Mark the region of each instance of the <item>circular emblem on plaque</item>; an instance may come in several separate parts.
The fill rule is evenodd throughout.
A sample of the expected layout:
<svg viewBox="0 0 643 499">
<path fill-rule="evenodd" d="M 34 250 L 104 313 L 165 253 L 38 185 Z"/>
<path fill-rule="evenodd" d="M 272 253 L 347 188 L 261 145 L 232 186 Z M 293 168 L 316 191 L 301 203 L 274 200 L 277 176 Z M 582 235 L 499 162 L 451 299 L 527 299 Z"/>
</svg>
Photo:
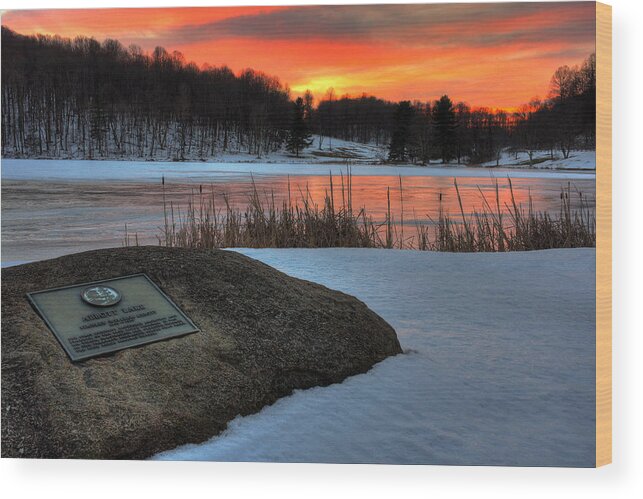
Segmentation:
<svg viewBox="0 0 643 499">
<path fill-rule="evenodd" d="M 99 285 L 95 285 L 86 288 L 81 291 L 81 298 L 87 303 L 94 306 L 103 307 L 107 307 L 115 305 L 121 301 L 122 296 L 118 291 L 111 287 Z"/>
</svg>

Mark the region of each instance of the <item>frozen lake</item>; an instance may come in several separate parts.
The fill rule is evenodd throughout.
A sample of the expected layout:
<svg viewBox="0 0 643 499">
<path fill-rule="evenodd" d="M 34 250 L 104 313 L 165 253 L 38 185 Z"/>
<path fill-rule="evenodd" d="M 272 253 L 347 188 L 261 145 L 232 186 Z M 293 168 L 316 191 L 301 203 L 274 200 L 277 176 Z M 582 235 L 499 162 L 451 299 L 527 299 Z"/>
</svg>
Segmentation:
<svg viewBox="0 0 643 499">
<path fill-rule="evenodd" d="M 157 183 L 164 175 L 168 180 L 198 182 L 223 181 L 253 174 L 257 176 L 295 176 L 300 175 L 309 176 L 347 173 L 348 169 L 346 165 L 334 163 L 303 164 L 291 163 L 228 163 L 137 161 L 83 160 L 34 160 L 2 159 L 2 180 L 90 181 L 132 181 Z M 488 178 L 493 175 L 498 178 L 510 176 L 514 178 L 546 178 L 554 176 L 560 179 L 578 180 L 595 178 L 595 171 L 581 171 L 574 169 L 553 171 L 549 170 L 505 168 L 476 168 L 472 167 L 436 166 L 427 167 L 419 166 L 357 165 L 350 167 L 354 176 L 383 176 L 476 177 Z"/>
<path fill-rule="evenodd" d="M 244 209 L 252 189 L 252 178 L 262 196 L 273 196 L 278 204 L 287 199 L 289 182 L 293 200 L 300 197 L 299 192 L 308 189 L 316 202 L 320 202 L 329 188 L 329 173 L 333 173 L 336 199 L 340 200 L 340 175 L 347 172 L 347 166 L 331 165 L 179 163 L 96 161 L 2 160 L 2 261 L 30 260 L 46 258 L 83 250 L 119 246 L 123 244 L 126 223 L 130 235 L 137 234 L 141 244 L 157 244 L 163 220 L 163 192 L 160 178 L 165 177 L 165 195 L 168 202 L 184 210 L 190 195 L 201 186 L 208 192 L 212 191 L 223 208 L 223 193 L 227 193 L 233 205 Z M 353 167 L 353 206 L 364 207 L 378 222 L 385 218 L 387 188 L 391 188 L 391 208 L 394 218 L 399 221 L 402 213 L 398 175 L 403 175 L 404 219 L 412 234 L 416 223 L 429 223 L 428 217 L 437 218 L 440 197 L 444 208 L 454 215 L 459 211 L 452 179 L 457 178 L 465 209 L 469 211 L 483 207 L 479 187 L 490 199 L 494 196 L 493 179 L 499 179 L 501 202 L 509 202 L 507 175 L 512 176 L 516 201 L 526 204 L 530 194 L 536 210 L 557 213 L 560 207 L 560 191 L 570 183 L 592 201 L 595 196 L 595 173 L 536 170 L 499 169 L 495 168 L 396 167 L 359 165 Z M 573 204 L 578 204 L 578 198 L 572 195 Z"/>
</svg>

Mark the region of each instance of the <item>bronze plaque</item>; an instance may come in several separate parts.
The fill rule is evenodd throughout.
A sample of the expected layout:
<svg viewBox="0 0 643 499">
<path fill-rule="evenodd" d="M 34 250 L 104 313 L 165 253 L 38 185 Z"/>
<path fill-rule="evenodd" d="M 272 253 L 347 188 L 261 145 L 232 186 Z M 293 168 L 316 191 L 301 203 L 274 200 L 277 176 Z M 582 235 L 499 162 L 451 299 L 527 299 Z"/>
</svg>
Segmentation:
<svg viewBox="0 0 643 499">
<path fill-rule="evenodd" d="M 199 331 L 195 325 L 159 287 L 145 273 L 28 293 L 28 298 L 54 334 L 73 362 L 127 348 L 167 339 Z"/>
</svg>

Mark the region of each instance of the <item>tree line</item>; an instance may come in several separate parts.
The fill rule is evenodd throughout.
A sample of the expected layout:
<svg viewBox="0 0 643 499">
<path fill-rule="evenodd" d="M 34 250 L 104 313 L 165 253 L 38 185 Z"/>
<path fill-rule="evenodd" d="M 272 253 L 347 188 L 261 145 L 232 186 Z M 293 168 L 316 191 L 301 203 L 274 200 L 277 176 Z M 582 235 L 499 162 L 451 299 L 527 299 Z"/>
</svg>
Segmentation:
<svg viewBox="0 0 643 499">
<path fill-rule="evenodd" d="M 446 95 L 432 102 L 407 101 L 391 102 L 367 95 L 357 97 L 337 96 L 332 88 L 317 102 L 311 92 L 292 100 L 289 89 L 276 78 L 251 69 L 234 74 L 228 67 L 198 66 L 186 62 L 182 54 L 158 47 L 149 55 L 136 46 L 125 47 L 115 40 L 98 41 L 83 36 L 72 39 L 43 35 L 23 36 L 2 26 L 2 155 L 12 157 L 184 159 L 207 159 L 221 154 L 243 152 L 260 156 L 285 149 L 298 157 L 306 147 L 333 148 L 333 139 L 375 144 L 388 147 L 388 161 L 424 164 L 435 161 L 475 164 L 499 160 L 502 150 L 525 151 L 532 162 L 535 151 L 544 150 L 568 157 L 572 149 L 595 147 L 595 56 L 589 56 L 580 67 L 563 66 L 554 73 L 548 98 L 527 103 L 514 112 L 472 107 L 462 102 L 455 103 Z"/>
<path fill-rule="evenodd" d="M 258 155 L 281 149 L 290 125 L 291 102 L 289 93 L 276 78 L 248 69 L 236 75 L 227 67 L 198 67 L 192 63 L 187 63 L 179 52 L 169 53 L 159 46 L 149 56 L 136 46 L 125 48 L 116 40 L 107 40 L 101 43 L 92 38 L 78 37 L 72 40 L 55 36 L 21 36 L 2 26 L 2 154 L 11 156 L 78 157 L 89 158 L 112 157 L 165 158 L 179 160 L 189 157 L 205 157 L 228 151 L 242 151 Z"/>
<path fill-rule="evenodd" d="M 485 108 L 472 108 L 465 103 L 455 103 L 446 95 L 435 101 L 426 103 L 405 101 L 398 103 L 393 114 L 389 154 L 389 160 L 393 162 L 407 162 L 426 163 L 430 161 L 478 163 L 498 161 L 502 151 L 508 149 L 516 153 L 522 151 L 527 153 L 531 165 L 536 151 L 548 151 L 552 159 L 558 150 L 566 159 L 573 149 L 595 149 L 596 89 L 596 70 L 595 55 L 591 54 L 580 67 L 563 66 L 557 69 L 551 79 L 549 97 L 545 100 L 534 99 L 511 113 Z"/>
</svg>

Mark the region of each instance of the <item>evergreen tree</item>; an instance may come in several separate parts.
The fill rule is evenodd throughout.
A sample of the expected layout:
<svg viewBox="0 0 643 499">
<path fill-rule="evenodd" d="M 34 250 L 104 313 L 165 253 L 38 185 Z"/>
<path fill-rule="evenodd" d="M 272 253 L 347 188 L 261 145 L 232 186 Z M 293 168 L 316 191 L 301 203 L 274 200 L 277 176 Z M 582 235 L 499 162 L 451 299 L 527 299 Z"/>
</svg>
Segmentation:
<svg viewBox="0 0 643 499">
<path fill-rule="evenodd" d="M 409 151 L 409 147 L 412 142 L 412 125 L 414 114 L 414 110 L 409 101 L 401 101 L 397 106 L 393 117 L 394 123 L 394 127 L 389 148 L 389 161 L 396 162 L 403 162 L 407 160 Z"/>
<path fill-rule="evenodd" d="M 453 103 L 447 95 L 443 95 L 435 104 L 433 108 L 433 122 L 435 134 L 435 144 L 440 154 L 441 160 L 445 163 L 454 158 L 455 154 L 456 138 L 457 122 Z"/>
<path fill-rule="evenodd" d="M 295 154 L 298 158 L 301 151 L 312 143 L 305 114 L 306 108 L 304 100 L 299 96 L 293 104 L 293 115 L 287 146 L 288 151 Z"/>
</svg>

